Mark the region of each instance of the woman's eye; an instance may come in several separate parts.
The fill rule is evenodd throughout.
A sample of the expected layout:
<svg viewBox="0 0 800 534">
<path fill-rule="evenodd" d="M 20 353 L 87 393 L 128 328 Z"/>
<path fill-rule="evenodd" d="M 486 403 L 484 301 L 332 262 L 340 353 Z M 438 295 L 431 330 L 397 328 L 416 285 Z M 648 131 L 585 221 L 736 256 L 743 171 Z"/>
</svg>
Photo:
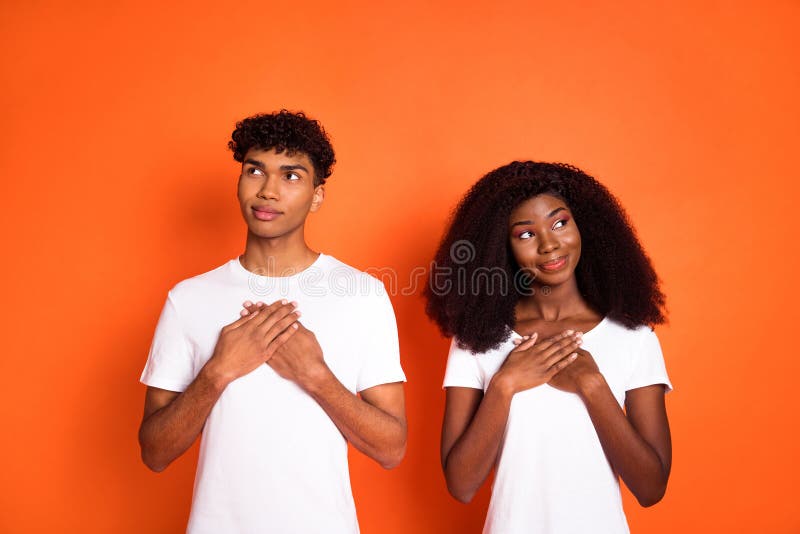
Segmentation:
<svg viewBox="0 0 800 534">
<path fill-rule="evenodd" d="M 518 238 L 523 239 L 528 239 L 534 236 L 534 234 L 530 231 L 523 231 L 525 232 L 521 232 L 518 236 Z"/>
<path fill-rule="evenodd" d="M 556 229 L 564 227 L 567 223 L 567 221 L 562 219 L 563 220 L 559 220 L 554 224 L 553 229 Z"/>
</svg>

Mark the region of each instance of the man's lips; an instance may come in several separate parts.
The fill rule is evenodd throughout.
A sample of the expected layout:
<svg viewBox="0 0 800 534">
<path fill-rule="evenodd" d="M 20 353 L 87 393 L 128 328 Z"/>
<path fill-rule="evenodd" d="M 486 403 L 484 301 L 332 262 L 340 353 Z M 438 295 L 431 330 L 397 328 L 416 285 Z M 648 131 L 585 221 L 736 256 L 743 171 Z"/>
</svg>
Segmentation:
<svg viewBox="0 0 800 534">
<path fill-rule="evenodd" d="M 261 207 L 257 206 L 252 208 L 253 213 L 256 218 L 263 221 L 269 221 L 273 220 L 282 215 L 282 212 L 270 207 Z"/>
<path fill-rule="evenodd" d="M 566 265 L 567 261 L 567 256 L 563 256 L 537 265 L 541 270 L 549 272 L 558 271 Z"/>
</svg>

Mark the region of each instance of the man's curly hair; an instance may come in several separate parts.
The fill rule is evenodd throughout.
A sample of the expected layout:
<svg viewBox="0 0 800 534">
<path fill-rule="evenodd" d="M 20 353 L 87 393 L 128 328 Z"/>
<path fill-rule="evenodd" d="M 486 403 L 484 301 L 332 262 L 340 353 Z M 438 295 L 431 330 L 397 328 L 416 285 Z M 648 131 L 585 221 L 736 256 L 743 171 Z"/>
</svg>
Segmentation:
<svg viewBox="0 0 800 534">
<path fill-rule="evenodd" d="M 459 280 L 475 280 L 475 274 L 498 268 L 503 270 L 507 280 L 518 280 L 520 272 L 510 247 L 508 223 L 512 210 L 524 201 L 541 194 L 550 194 L 563 200 L 571 211 L 581 235 L 582 251 L 575 273 L 579 290 L 592 309 L 631 328 L 646 324 L 651 326 L 665 322 L 665 298 L 659 287 L 659 280 L 621 205 L 603 185 L 579 169 L 566 164 L 516 161 L 489 172 L 475 184 L 457 206 L 448 229 L 435 256 L 435 266 L 425 290 L 427 314 L 447 337 L 455 336 L 461 347 L 479 353 L 495 348 L 508 338 L 515 323 L 515 307 L 523 293 L 520 283 L 509 283 L 505 294 L 466 287 L 467 291 L 459 291 Z M 470 244 L 471 261 L 465 262 L 456 253 L 457 246 L 465 243 Z M 449 291 L 438 290 L 443 284 Z"/>
<path fill-rule="evenodd" d="M 264 150 L 274 149 L 277 154 L 285 151 L 289 154 L 302 153 L 308 156 L 314 166 L 314 186 L 323 184 L 331 174 L 335 159 L 335 154 L 328 136 L 319 121 L 308 118 L 302 111 L 294 113 L 284 109 L 276 113 L 255 115 L 238 122 L 227 147 L 234 153 L 234 159 L 241 163 L 249 150 L 254 148 Z"/>
</svg>

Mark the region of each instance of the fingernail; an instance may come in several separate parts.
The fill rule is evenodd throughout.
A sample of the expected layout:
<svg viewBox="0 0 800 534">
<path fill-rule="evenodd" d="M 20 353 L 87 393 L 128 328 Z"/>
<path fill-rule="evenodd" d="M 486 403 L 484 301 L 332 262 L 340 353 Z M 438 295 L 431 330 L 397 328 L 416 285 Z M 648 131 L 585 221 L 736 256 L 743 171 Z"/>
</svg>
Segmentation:
<svg viewBox="0 0 800 534">
<path fill-rule="evenodd" d="M 567 335 L 572 335 L 574 333 L 573 330 L 566 330 L 565 333 Z"/>
<path fill-rule="evenodd" d="M 264 303 L 262 302 L 255 303 L 257 304 L 255 305 L 259 308 L 263 307 L 264 305 Z"/>
<path fill-rule="evenodd" d="M 576 354 L 578 353 L 574 353 L 569 357 L 572 359 L 576 359 L 578 355 Z"/>
<path fill-rule="evenodd" d="M 285 299 L 282 299 L 281 302 L 281 304 L 285 305 L 286 304 L 289 302 Z"/>
<path fill-rule="evenodd" d="M 291 303 L 293 307 L 297 308 L 298 307 L 298 303 L 296 301 L 292 301 Z"/>
<path fill-rule="evenodd" d="M 252 304 L 252 302 L 248 300 L 243 303 L 244 306 L 251 306 Z"/>
<path fill-rule="evenodd" d="M 301 312 L 299 310 L 295 310 L 294 312 L 297 316 L 301 316 Z"/>
</svg>

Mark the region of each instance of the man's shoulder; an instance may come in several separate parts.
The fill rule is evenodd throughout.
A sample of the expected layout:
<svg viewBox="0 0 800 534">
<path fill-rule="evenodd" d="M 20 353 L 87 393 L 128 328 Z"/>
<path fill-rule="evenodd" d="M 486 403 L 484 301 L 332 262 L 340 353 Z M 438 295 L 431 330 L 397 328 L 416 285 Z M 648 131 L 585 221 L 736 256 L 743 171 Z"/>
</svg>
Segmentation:
<svg viewBox="0 0 800 534">
<path fill-rule="evenodd" d="M 169 292 L 170 298 L 174 300 L 183 300 L 199 294 L 204 293 L 214 288 L 230 284 L 234 277 L 231 266 L 232 259 L 211 270 L 191 277 L 183 280 L 174 285 Z"/>
<path fill-rule="evenodd" d="M 343 262 L 335 257 L 327 255 L 326 260 L 326 273 L 329 283 L 334 288 L 348 289 L 351 296 L 383 296 L 387 292 L 383 280 L 388 272 L 395 272 L 390 268 L 380 268 L 368 267 L 364 271 Z"/>
</svg>

